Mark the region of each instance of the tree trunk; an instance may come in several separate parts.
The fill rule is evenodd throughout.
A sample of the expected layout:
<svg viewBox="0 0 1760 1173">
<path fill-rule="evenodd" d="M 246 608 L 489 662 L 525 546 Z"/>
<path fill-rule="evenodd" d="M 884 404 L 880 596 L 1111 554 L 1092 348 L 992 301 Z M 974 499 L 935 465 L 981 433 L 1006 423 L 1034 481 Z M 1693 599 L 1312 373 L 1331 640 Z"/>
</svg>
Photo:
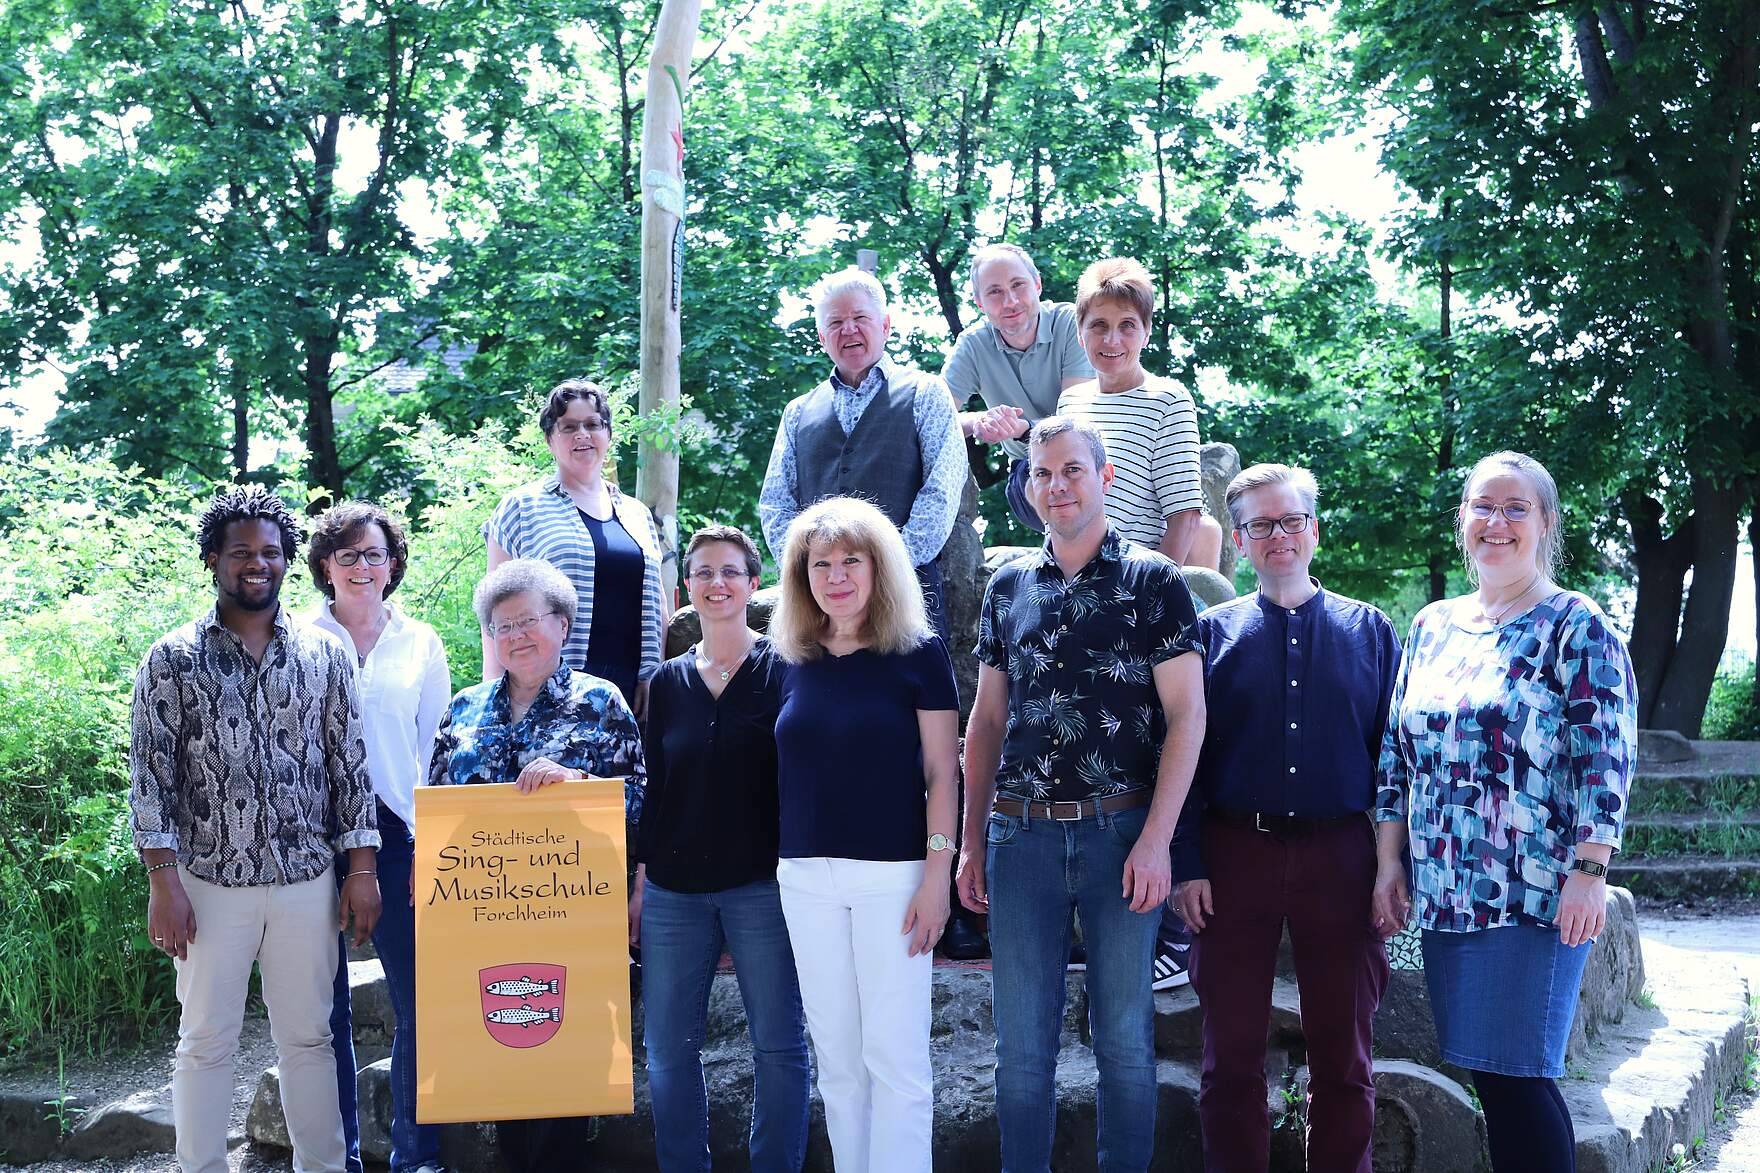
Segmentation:
<svg viewBox="0 0 1760 1173">
<path fill-rule="evenodd" d="M 1439 335 L 1441 343 L 1442 369 L 1439 373 L 1440 429 L 1436 461 L 1437 485 L 1445 484 L 1454 467 L 1455 449 L 1454 415 L 1458 406 L 1452 387 L 1452 269 L 1450 252 L 1444 248 L 1439 259 Z M 1428 568 L 1430 602 L 1438 601 L 1447 596 L 1447 572 L 1452 559 L 1441 547 L 1431 553 Z M 1442 209 L 1442 219 L 1445 227 L 1452 213 L 1452 197 L 1445 197 Z"/>
<path fill-rule="evenodd" d="M 1645 728 L 1654 727 L 1652 718 L 1658 694 L 1673 657 L 1680 624 L 1685 575 L 1691 567 L 1694 520 L 1691 516 L 1676 527 L 1674 533 L 1665 537 L 1662 530 L 1663 506 L 1653 498 L 1632 494 L 1622 503 L 1633 535 L 1634 560 L 1637 572 L 1637 592 L 1633 629 L 1629 646 L 1640 694 L 1639 725 Z"/>
<path fill-rule="evenodd" d="M 1693 578 L 1674 651 L 1658 689 L 1650 723 L 1652 728 L 1677 730 L 1689 738 L 1698 737 L 1707 700 L 1725 646 L 1736 565 L 1736 547 L 1740 510 L 1746 496 L 1733 485 L 1712 483 L 1708 474 L 1695 474 L 1692 486 L 1694 517 L 1691 552 Z"/>
<path fill-rule="evenodd" d="M 307 403 L 306 433 L 308 481 L 313 487 L 328 490 L 328 495 L 316 497 L 309 503 L 308 511 L 315 514 L 344 496 L 344 477 L 336 442 L 334 415 L 334 395 L 331 383 L 331 376 L 339 341 L 338 328 L 333 325 L 328 332 L 305 336 L 306 360 L 302 371 Z"/>
<path fill-rule="evenodd" d="M 249 469 L 249 443 L 248 410 L 250 394 L 248 377 L 238 355 L 230 355 L 231 406 L 232 424 L 231 460 L 234 481 L 241 484 L 245 482 Z"/>
<path fill-rule="evenodd" d="M 664 0 L 658 19 L 643 105 L 640 312 L 640 413 L 646 417 L 664 406 L 675 409 L 679 401 L 681 334 L 679 301 L 672 299 L 675 286 L 682 287 L 682 254 L 674 254 L 674 235 L 682 230 L 682 216 L 664 206 L 671 198 L 658 184 L 650 185 L 646 177 L 657 174 L 677 183 L 671 190 L 679 197 L 678 213 L 683 213 L 683 116 L 693 46 L 699 23 L 700 0 Z M 679 545 L 678 520 L 679 455 L 676 446 L 661 449 L 644 439 L 638 452 L 637 494 L 655 516 L 668 554 L 675 554 Z M 678 580 L 677 558 L 669 557 L 662 566 L 662 592 L 669 605 L 675 597 Z"/>
</svg>

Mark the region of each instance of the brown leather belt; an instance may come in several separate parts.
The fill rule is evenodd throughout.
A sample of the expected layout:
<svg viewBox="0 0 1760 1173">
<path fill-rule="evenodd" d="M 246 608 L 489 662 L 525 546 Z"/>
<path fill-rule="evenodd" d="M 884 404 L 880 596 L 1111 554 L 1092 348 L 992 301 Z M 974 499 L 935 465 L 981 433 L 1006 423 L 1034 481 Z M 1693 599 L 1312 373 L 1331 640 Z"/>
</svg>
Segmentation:
<svg viewBox="0 0 1760 1173">
<path fill-rule="evenodd" d="M 1023 800 L 1001 797 L 994 799 L 993 810 L 1004 815 L 1030 820 L 1041 819 L 1063 822 L 1095 817 L 1101 813 L 1115 813 L 1150 805 L 1153 790 L 1146 787 L 1104 797 L 1062 802 L 1035 800 Z"/>
</svg>

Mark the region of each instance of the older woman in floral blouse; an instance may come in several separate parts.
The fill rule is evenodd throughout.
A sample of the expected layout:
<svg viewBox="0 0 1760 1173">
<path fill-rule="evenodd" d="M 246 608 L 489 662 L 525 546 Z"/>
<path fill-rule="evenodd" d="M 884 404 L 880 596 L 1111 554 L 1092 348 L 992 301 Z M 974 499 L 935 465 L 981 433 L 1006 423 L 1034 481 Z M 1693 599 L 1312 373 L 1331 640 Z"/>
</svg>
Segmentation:
<svg viewBox="0 0 1760 1173">
<path fill-rule="evenodd" d="M 626 818 L 631 838 L 640 819 L 645 779 L 640 731 L 619 690 L 607 680 L 571 669 L 561 658 L 578 600 L 569 578 L 546 562 L 517 558 L 497 565 L 476 588 L 473 605 L 487 638 L 494 642 L 501 675 L 457 693 L 439 727 L 430 766 L 430 785 L 512 783 L 521 794 L 564 779 L 592 776 L 625 778 Z M 513 1170 L 548 1173 L 584 1168 L 587 1120 L 503 1121 L 499 1128 L 504 1157 Z"/>
<path fill-rule="evenodd" d="M 1575 1169 L 1572 1121 L 1557 1086 L 1586 958 L 1605 921 L 1606 865 L 1619 846 L 1636 755 L 1636 688 L 1628 651 L 1595 602 L 1552 582 L 1561 543 L 1559 498 L 1553 479 L 1539 463 L 1520 453 L 1500 452 L 1482 459 L 1464 484 L 1456 533 L 1478 589 L 1465 596 L 1432 604 L 1418 614 L 1405 647 L 1381 754 L 1378 810 L 1380 865 L 1372 914 L 1384 935 L 1397 931 L 1415 908 L 1442 1057 L 1470 1071 L 1485 1114 L 1493 1169 L 1567 1172 Z"/>
</svg>

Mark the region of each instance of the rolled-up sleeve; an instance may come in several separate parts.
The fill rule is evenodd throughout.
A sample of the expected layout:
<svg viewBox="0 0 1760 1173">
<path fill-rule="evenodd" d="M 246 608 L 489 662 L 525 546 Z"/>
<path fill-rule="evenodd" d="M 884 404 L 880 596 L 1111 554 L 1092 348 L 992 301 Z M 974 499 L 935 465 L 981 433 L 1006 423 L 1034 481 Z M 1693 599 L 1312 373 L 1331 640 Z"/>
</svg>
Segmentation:
<svg viewBox="0 0 1760 1173">
<path fill-rule="evenodd" d="M 332 822 L 338 832 L 333 844 L 337 852 L 364 847 L 378 848 L 382 841 L 377 829 L 373 787 L 368 770 L 360 705 L 353 672 L 339 646 L 327 645 L 323 726 L 326 750 L 325 759 L 331 782 Z"/>
<path fill-rule="evenodd" d="M 1602 616 L 1585 608 L 1561 632 L 1559 676 L 1565 693 L 1575 830 L 1574 841 L 1621 847 L 1631 776 L 1636 764 L 1637 691 L 1632 663 L 1623 641 L 1609 629 Z"/>
<path fill-rule="evenodd" d="M 130 812 L 134 846 L 138 849 L 178 849 L 174 814 L 177 797 L 178 747 L 182 738 L 181 721 L 183 706 L 174 669 L 174 654 L 158 643 L 145 656 L 137 672 L 131 709 L 130 786 Z"/>
</svg>

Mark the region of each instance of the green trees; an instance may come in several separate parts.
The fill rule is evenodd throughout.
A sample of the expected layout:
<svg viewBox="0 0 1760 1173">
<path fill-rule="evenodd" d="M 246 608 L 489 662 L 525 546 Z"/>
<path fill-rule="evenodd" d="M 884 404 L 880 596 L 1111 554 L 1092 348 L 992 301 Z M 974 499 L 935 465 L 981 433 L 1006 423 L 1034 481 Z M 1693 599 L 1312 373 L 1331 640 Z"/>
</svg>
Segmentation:
<svg viewBox="0 0 1760 1173">
<path fill-rule="evenodd" d="M 1496 363 L 1455 367 L 1452 390 L 1464 412 L 1520 405 L 1512 430 L 1565 472 L 1573 496 L 1573 528 L 1592 530 L 1597 546 L 1630 561 L 1638 588 L 1632 647 L 1643 697 L 1642 724 L 1695 734 L 1726 634 L 1739 519 L 1752 510 L 1754 431 L 1760 384 L 1755 308 L 1755 120 L 1760 117 L 1760 7 L 1748 0 L 1702 0 L 1691 4 L 1505 5 L 1368 0 L 1341 5 L 1348 27 L 1358 39 L 1356 77 L 1397 109 L 1383 161 L 1417 198 L 1400 238 L 1406 257 L 1432 265 L 1450 263 L 1459 289 L 1505 311 Z"/>
</svg>

